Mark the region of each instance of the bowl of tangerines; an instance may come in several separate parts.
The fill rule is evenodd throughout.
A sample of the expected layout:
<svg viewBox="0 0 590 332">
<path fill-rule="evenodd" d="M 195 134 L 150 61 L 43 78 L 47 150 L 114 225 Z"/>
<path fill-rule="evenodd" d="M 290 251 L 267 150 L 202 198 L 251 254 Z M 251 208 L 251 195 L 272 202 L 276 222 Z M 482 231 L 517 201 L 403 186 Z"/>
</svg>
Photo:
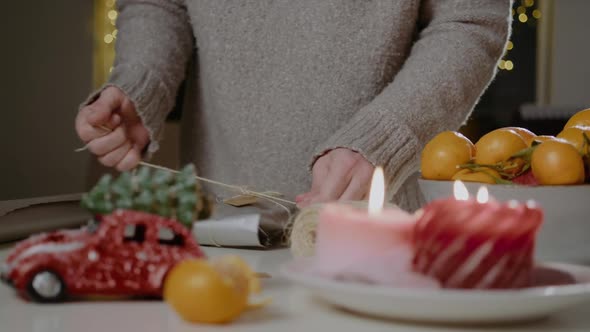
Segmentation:
<svg viewBox="0 0 590 332">
<path fill-rule="evenodd" d="M 572 116 L 558 135 L 538 135 L 525 128 L 517 127 L 507 127 L 494 130 L 484 135 L 475 143 L 460 133 L 451 131 L 439 133 L 425 146 L 421 154 L 421 175 L 419 182 L 422 193 L 427 201 L 453 196 L 453 183 L 457 180 L 462 181 L 473 196 L 482 185 L 487 188 L 491 197 L 499 201 L 515 200 L 520 202 L 533 201 L 540 205 L 544 212 L 544 221 L 537 238 L 536 255 L 538 259 L 576 262 L 590 264 L 590 108 L 579 112 Z"/>
</svg>

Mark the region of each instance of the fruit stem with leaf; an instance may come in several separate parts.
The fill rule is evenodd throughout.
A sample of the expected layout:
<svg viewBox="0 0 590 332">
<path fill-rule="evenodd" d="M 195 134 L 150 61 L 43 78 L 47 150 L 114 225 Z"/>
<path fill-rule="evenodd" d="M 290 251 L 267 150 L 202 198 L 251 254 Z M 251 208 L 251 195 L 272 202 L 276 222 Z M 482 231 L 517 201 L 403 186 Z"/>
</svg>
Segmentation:
<svg viewBox="0 0 590 332">
<path fill-rule="evenodd" d="M 512 155 L 509 159 L 493 164 L 488 164 L 468 163 L 457 166 L 462 169 L 469 169 L 473 171 L 484 171 L 483 169 L 488 168 L 498 172 L 501 176 L 501 178 L 488 173 L 487 174 L 495 180 L 497 184 L 513 184 L 511 180 L 527 172 L 531 166 L 531 157 L 539 142 L 533 142 L 532 146 L 519 151 Z"/>
</svg>

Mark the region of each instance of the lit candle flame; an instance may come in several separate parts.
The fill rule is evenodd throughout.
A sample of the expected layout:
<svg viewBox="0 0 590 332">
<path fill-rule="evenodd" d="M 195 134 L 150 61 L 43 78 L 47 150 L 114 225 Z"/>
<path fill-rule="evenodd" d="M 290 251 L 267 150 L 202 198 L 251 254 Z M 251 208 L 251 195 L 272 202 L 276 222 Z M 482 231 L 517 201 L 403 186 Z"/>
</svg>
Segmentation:
<svg viewBox="0 0 590 332">
<path fill-rule="evenodd" d="M 477 202 L 478 202 L 483 204 L 488 202 L 489 198 L 489 193 L 486 187 L 485 186 L 481 186 L 483 187 L 480 187 L 477 193 L 477 198 L 476 196 Z"/>
<path fill-rule="evenodd" d="M 453 193 L 456 200 L 468 200 L 469 196 L 469 194 L 467 189 L 463 182 L 457 179 L 454 183 Z"/>
<path fill-rule="evenodd" d="M 384 203 L 385 190 L 383 169 L 380 167 L 376 167 L 372 179 L 369 197 L 369 205 L 368 207 L 370 215 L 378 215 L 382 211 Z"/>
</svg>

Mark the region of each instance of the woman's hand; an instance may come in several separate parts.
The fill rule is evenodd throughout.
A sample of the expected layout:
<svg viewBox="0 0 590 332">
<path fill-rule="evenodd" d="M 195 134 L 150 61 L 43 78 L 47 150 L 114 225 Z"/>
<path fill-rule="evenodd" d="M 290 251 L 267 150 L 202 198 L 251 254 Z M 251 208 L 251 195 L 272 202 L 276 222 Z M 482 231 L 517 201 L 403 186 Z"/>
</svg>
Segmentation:
<svg viewBox="0 0 590 332">
<path fill-rule="evenodd" d="M 372 175 L 375 167 L 359 153 L 353 151 L 345 148 L 338 148 L 330 151 L 315 162 L 312 171 L 313 177 L 311 191 L 297 196 L 296 201 L 300 208 L 316 203 L 341 200 L 361 200 L 368 196 Z"/>
<path fill-rule="evenodd" d="M 99 162 L 108 167 L 115 167 L 120 171 L 132 169 L 141 161 L 141 153 L 149 141 L 149 132 L 144 126 L 129 98 L 119 89 L 115 87 L 108 87 L 102 92 L 97 100 L 81 109 L 76 118 L 75 127 L 80 139 L 86 143 L 89 150 L 98 157 Z"/>
</svg>

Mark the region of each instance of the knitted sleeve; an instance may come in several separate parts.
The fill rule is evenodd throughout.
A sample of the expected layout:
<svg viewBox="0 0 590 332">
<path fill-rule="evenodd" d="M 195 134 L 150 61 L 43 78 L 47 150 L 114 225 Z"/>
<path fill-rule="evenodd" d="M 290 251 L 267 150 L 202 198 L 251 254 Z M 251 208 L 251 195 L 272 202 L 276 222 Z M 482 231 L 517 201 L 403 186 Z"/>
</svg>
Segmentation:
<svg viewBox="0 0 590 332">
<path fill-rule="evenodd" d="M 90 103 L 108 86 L 115 86 L 122 90 L 131 100 L 150 135 L 149 153 L 155 152 L 158 148 L 167 114 L 173 109 L 178 89 L 184 77 L 188 61 L 192 53 L 194 42 L 191 26 L 184 0 L 117 0 L 119 14 L 116 25 L 118 30 L 116 45 L 116 54 L 114 67 L 107 83 L 97 91 L 93 93 L 83 105 Z"/>
<path fill-rule="evenodd" d="M 510 0 L 431 0 L 422 2 L 420 12 L 421 29 L 408 57 L 402 67 L 393 80 L 375 99 L 359 110 L 351 120 L 317 148 L 312 163 L 331 149 L 343 147 L 359 152 L 373 164 L 383 166 L 387 177 L 389 195 L 394 195 L 408 178 L 418 170 L 420 151 L 427 141 L 442 130 L 457 130 L 466 119 L 495 74 L 497 62 L 502 55 L 510 32 Z"/>
</svg>

